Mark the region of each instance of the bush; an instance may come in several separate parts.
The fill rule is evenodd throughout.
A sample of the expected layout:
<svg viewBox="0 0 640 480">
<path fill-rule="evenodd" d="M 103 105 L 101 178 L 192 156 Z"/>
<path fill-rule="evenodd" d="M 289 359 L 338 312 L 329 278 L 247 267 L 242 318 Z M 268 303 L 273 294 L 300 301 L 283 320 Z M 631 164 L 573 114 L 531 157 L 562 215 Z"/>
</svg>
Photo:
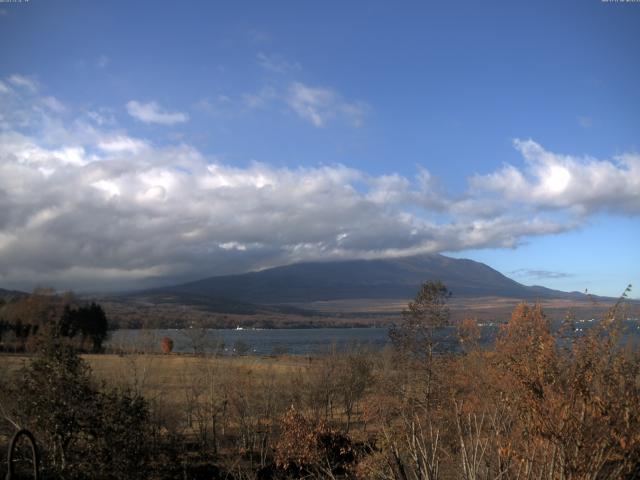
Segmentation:
<svg viewBox="0 0 640 480">
<path fill-rule="evenodd" d="M 92 382 L 89 368 L 71 347 L 52 340 L 21 372 L 13 394 L 16 399 L 13 412 L 21 424 L 34 431 L 44 452 L 44 470 L 55 476 L 62 476 L 66 478 L 102 478 L 123 479 L 140 477 L 148 460 L 149 454 L 148 446 L 149 414 L 147 403 L 140 397 L 134 396 L 126 391 L 100 391 Z"/>
<path fill-rule="evenodd" d="M 173 340 L 169 337 L 163 337 L 161 341 L 161 348 L 163 352 L 163 353 L 168 354 L 172 352 L 174 344 Z"/>
<path fill-rule="evenodd" d="M 297 478 L 308 475 L 314 478 L 332 478 L 335 474 L 343 475 L 349 472 L 355 467 L 356 457 L 350 438 L 327 427 L 325 423 L 310 420 L 292 406 L 281 418 L 279 424 L 282 429 L 280 437 L 275 447 L 276 466 Z"/>
</svg>

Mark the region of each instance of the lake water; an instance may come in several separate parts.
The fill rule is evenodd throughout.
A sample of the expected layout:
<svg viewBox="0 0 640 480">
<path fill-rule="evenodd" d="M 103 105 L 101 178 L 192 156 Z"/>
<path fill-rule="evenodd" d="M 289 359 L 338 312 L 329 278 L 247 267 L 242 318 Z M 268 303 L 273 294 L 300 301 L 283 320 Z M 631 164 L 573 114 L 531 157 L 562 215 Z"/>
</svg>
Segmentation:
<svg viewBox="0 0 640 480">
<path fill-rule="evenodd" d="M 193 329 L 120 330 L 114 331 L 105 346 L 108 348 L 128 350 L 135 349 L 160 352 L 160 344 L 163 337 L 170 337 L 174 342 L 173 351 L 179 353 L 194 353 L 194 350 L 212 353 L 216 351 L 223 354 L 269 355 L 286 353 L 296 355 L 304 355 L 324 353 L 333 348 L 339 351 L 361 347 L 379 350 L 389 344 L 388 328 L 318 328 L 316 329 Z M 435 338 L 438 350 L 451 352 L 459 349 L 454 327 L 447 327 L 436 333 Z M 488 325 L 481 328 L 481 345 L 488 345 L 494 340 L 499 328 L 497 325 Z M 625 321 L 626 336 L 631 336 L 637 341 L 640 337 L 640 324 L 636 321 Z M 576 323 L 576 334 L 591 327 L 594 323 Z"/>
<path fill-rule="evenodd" d="M 314 354 L 325 352 L 334 347 L 339 351 L 359 345 L 377 349 L 383 348 L 388 343 L 388 328 L 319 328 L 317 329 L 246 329 L 240 330 L 232 329 L 180 330 L 176 329 L 142 330 L 116 330 L 105 346 L 124 349 L 137 348 L 160 351 L 160 344 L 163 337 L 169 337 L 174 341 L 173 351 L 179 353 L 193 353 L 194 349 L 212 352 L 217 350 L 227 354 L 242 353 L 258 355 L 268 355 L 282 353 L 298 355 Z"/>
</svg>

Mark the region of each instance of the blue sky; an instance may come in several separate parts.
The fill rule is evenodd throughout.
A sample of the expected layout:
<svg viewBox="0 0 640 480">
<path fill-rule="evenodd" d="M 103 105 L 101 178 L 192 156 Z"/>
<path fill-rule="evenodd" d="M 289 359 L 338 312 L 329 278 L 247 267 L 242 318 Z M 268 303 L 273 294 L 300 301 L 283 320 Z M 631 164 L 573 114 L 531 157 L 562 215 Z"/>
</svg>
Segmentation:
<svg viewBox="0 0 640 480">
<path fill-rule="evenodd" d="M 628 283 L 639 284 L 640 190 L 640 3 L 595 1 L 507 2 L 182 2 L 32 1 L 0 4 L 0 149 L 0 207 L 0 286 L 25 288 L 45 283 L 61 288 L 130 288 L 305 260 L 376 257 L 435 252 L 481 260 L 522 283 L 617 296 Z"/>
</svg>

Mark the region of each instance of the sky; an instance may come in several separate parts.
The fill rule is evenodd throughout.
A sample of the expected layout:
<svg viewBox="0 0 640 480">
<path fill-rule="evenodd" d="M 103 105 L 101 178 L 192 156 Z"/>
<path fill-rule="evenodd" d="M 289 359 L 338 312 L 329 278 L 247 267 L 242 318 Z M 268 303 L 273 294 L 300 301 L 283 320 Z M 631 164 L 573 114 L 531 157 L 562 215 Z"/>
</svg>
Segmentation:
<svg viewBox="0 0 640 480">
<path fill-rule="evenodd" d="M 78 291 L 141 288 L 304 261 L 386 257 L 438 253 L 481 261 L 524 284 L 616 296 L 629 284 L 640 284 L 640 3 L 628 1 L 338 2 L 207 2 L 27 0 L 0 4 L 0 288 L 31 289 L 37 285 Z"/>
</svg>

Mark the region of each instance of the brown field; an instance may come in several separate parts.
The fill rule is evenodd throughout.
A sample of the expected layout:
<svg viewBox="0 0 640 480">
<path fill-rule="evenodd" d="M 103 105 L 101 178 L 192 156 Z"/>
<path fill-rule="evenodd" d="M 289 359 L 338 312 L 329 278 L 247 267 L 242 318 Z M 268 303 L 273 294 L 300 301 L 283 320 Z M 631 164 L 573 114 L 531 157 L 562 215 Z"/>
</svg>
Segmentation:
<svg viewBox="0 0 640 480">
<path fill-rule="evenodd" d="M 401 313 L 406 307 L 409 300 L 389 299 L 349 299 L 292 304 L 292 306 L 313 310 L 321 313 L 333 315 L 345 314 L 355 317 L 361 316 L 365 318 L 369 315 L 385 315 L 392 319 L 398 319 Z M 465 318 L 476 318 L 483 321 L 507 321 L 514 309 L 522 300 L 517 298 L 497 297 L 460 297 L 452 296 L 449 303 L 453 321 Z M 602 300 L 594 301 L 587 299 L 582 300 L 570 299 L 546 299 L 538 302 L 549 317 L 556 319 L 564 318 L 569 311 L 579 318 L 599 318 L 614 304 L 616 300 Z M 640 313 L 640 302 L 630 301 L 628 305 L 630 316 L 637 317 Z"/>
<path fill-rule="evenodd" d="M 108 386 L 120 388 L 130 388 L 150 399 L 157 399 L 174 404 L 184 402 L 185 389 L 191 388 L 190 380 L 195 381 L 199 373 L 214 372 L 219 376 L 229 376 L 238 378 L 249 377 L 253 379 L 270 378 L 278 383 L 306 372 L 312 367 L 313 363 L 309 358 L 292 356 L 270 357 L 249 356 L 243 357 L 208 357 L 183 354 L 131 354 L 127 355 L 105 354 L 84 354 L 80 356 L 89 364 L 96 382 L 103 382 Z M 0 354 L 0 372 L 10 375 L 18 370 L 28 362 L 31 356 L 23 354 Z"/>
<path fill-rule="evenodd" d="M 133 398 L 143 398 L 149 416 L 144 416 L 144 443 L 149 441 L 148 478 L 234 478 L 238 480 L 264 478 L 325 478 L 398 480 L 431 478 L 420 474 L 427 469 L 438 469 L 440 479 L 475 478 L 519 478 L 525 467 L 532 477 L 559 480 L 598 478 L 613 480 L 637 478 L 640 466 L 640 351 L 631 343 L 620 349 L 618 325 L 612 312 L 600 325 L 604 330 L 593 329 L 576 339 L 570 350 L 560 344 L 540 306 L 518 306 L 492 349 L 478 348 L 479 325 L 470 319 L 457 327 L 462 353 L 443 356 L 432 355 L 432 345 L 405 324 L 393 347 L 377 352 L 357 350 L 314 357 L 224 357 L 169 354 L 81 355 L 91 369 L 91 387 L 106 394 L 115 391 Z M 49 438 L 48 460 L 53 469 L 52 441 L 47 433 L 50 405 L 63 415 L 67 410 L 66 389 L 49 382 L 61 366 L 52 357 L 48 361 L 51 369 L 36 380 L 37 388 L 19 400 L 20 391 L 31 387 L 16 374 L 33 356 L 3 354 L 0 360 L 0 412 L 18 413 L 28 405 L 45 405 L 37 413 L 42 425 L 36 433 L 44 443 Z M 110 411 L 117 426 L 116 447 L 126 431 L 133 444 L 118 451 L 120 456 L 139 443 L 118 414 L 124 403 Z M 15 426 L 0 421 L 0 447 L 7 442 Z M 78 431 L 79 459 L 94 451 Z M 135 455 L 127 471 L 118 478 L 139 478 Z M 508 308 L 509 302 L 486 300 L 487 309 Z M 206 477 L 195 476 L 199 468 L 209 469 Z M 50 403 L 49 395 L 62 395 L 61 401 Z M 436 328 L 421 323 L 418 333 Z M 76 459 L 75 468 L 93 469 Z M 559 310 L 575 304 L 571 302 L 555 304 Z M 69 382 L 63 374 L 57 381 Z"/>
<path fill-rule="evenodd" d="M 238 326 L 260 328 L 299 328 L 384 326 L 398 323 L 409 299 L 357 299 L 322 301 L 287 304 L 315 313 L 306 315 L 279 313 L 235 314 L 214 312 L 198 305 L 156 304 L 140 302 L 115 302 L 104 299 L 101 303 L 110 320 L 123 328 L 187 328 L 194 325 L 209 328 L 234 328 Z M 475 318 L 479 321 L 505 322 L 522 299 L 502 297 L 454 297 L 450 299 L 451 320 L 458 321 L 468 318 Z M 570 312 L 578 319 L 600 318 L 615 303 L 615 299 L 546 299 L 538 302 L 551 319 L 563 319 Z M 629 316 L 640 317 L 640 301 L 627 301 Z"/>
</svg>

